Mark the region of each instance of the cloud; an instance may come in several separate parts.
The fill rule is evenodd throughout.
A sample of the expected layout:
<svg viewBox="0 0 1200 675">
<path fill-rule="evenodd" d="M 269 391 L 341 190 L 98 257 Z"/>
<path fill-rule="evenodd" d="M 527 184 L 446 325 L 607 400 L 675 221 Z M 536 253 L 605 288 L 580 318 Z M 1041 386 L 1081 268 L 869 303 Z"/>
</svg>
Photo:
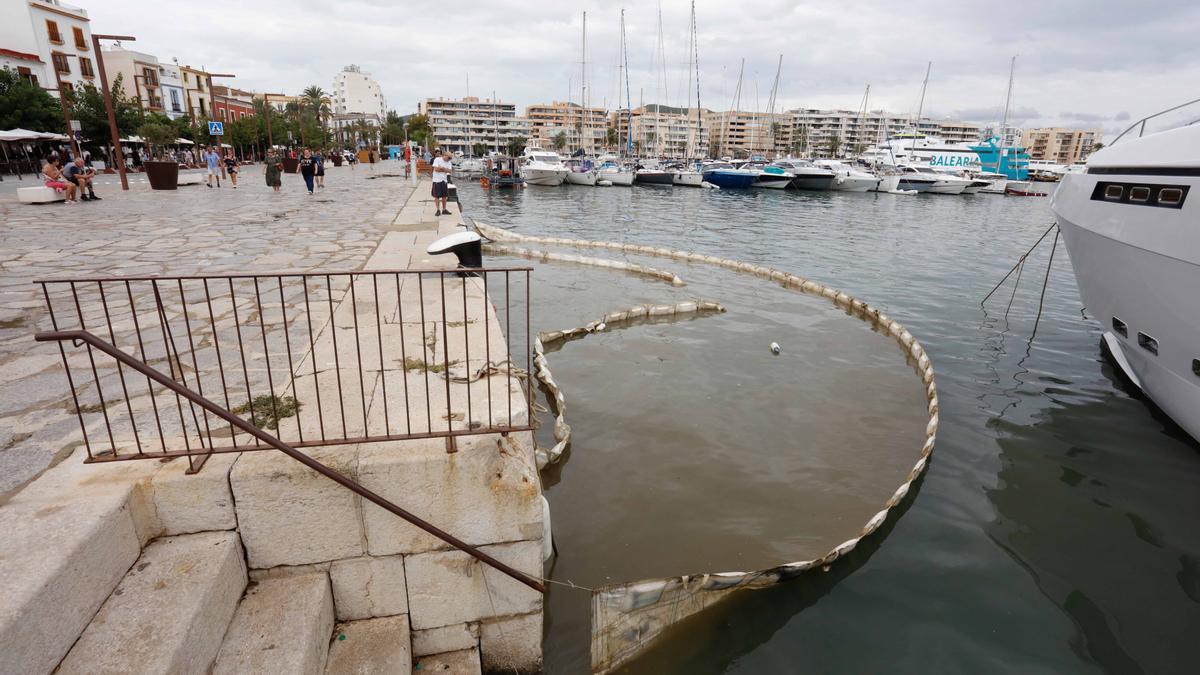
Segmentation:
<svg viewBox="0 0 1200 675">
<path fill-rule="evenodd" d="M 1112 119 L 1115 121 L 1128 121 L 1130 118 L 1130 113 L 1126 111 L 1119 111 Z"/>
<path fill-rule="evenodd" d="M 1110 119 L 1109 116 L 1100 114 L 1083 112 L 1059 112 L 1059 118 L 1081 122 L 1102 122 Z"/>
<path fill-rule="evenodd" d="M 1010 119 L 1019 124 L 1083 121 L 1077 117 L 1039 115 L 1038 110 L 1070 110 L 1072 115 L 1104 115 L 1138 102 L 1128 114 L 1136 118 L 1172 106 L 1179 82 L 1200 81 L 1200 61 L 1194 59 L 1194 27 L 1200 24 L 1200 4 L 1190 0 L 1162 0 L 1152 10 L 1121 0 L 1011 0 L 982 22 L 975 3 L 878 0 L 853 4 L 757 0 L 752 11 L 742 11 L 725 0 L 697 0 L 701 103 L 720 110 L 732 107 L 741 71 L 741 108 L 767 110 L 780 54 L 784 55 L 775 108 L 815 107 L 857 110 L 870 84 L 868 107 L 903 114 L 917 111 L 927 64 L 933 62 L 923 110 L 955 111 L 951 115 L 981 122 L 1000 120 L 1007 89 L 1011 54 L 1017 54 Z M 139 37 L 130 47 L 184 63 L 237 74 L 236 87 L 295 93 L 314 83 L 328 90 L 341 67 L 355 62 L 379 80 L 390 108 L 409 113 L 423 97 L 465 95 L 496 96 L 521 105 L 580 97 L 582 13 L 587 12 L 587 73 L 589 102 L 614 107 L 629 88 L 633 102 L 686 104 L 697 95 L 688 64 L 690 4 L 684 0 L 662 0 L 662 64 L 658 57 L 658 16 L 651 2 L 625 3 L 628 71 L 618 53 L 620 8 L 607 0 L 514 0 L 503 3 L 476 3 L 447 22 L 446 4 L 424 0 L 205 0 L 154 0 L 154 11 L 146 11 L 146 0 L 70 0 L 88 9 L 94 31 L 127 33 Z"/>
</svg>

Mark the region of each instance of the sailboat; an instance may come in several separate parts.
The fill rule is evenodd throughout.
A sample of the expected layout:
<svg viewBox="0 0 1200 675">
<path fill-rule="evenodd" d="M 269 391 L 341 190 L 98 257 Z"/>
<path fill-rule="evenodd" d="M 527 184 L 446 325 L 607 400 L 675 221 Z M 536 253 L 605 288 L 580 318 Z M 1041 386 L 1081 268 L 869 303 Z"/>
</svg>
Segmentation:
<svg viewBox="0 0 1200 675">
<path fill-rule="evenodd" d="M 689 63 L 690 67 L 688 92 L 690 109 L 691 78 L 695 76 L 696 90 L 696 110 L 697 122 L 694 145 L 689 143 L 688 154 L 694 159 L 701 154 L 695 150 L 701 145 L 702 115 L 700 104 L 700 95 L 695 4 L 694 0 L 691 4 L 691 26 L 689 48 Z M 704 182 L 702 172 L 692 169 L 682 168 L 674 171 L 673 180 L 673 185 L 701 187 Z"/>
<path fill-rule="evenodd" d="M 588 103 L 586 89 L 586 52 L 587 14 L 585 10 L 582 15 L 581 77 L 581 99 L 582 105 L 579 111 L 580 116 L 578 128 L 579 132 L 579 144 L 581 151 L 583 148 L 583 136 L 588 126 Z M 571 160 L 567 165 L 569 172 L 566 177 L 566 183 L 576 185 L 595 186 L 598 179 L 598 173 L 594 170 L 591 162 L 586 160 Z"/>
<path fill-rule="evenodd" d="M 623 156 L 627 156 L 632 144 L 632 107 L 629 84 L 627 46 L 624 13 L 622 8 L 620 16 L 620 47 L 618 59 L 617 107 L 620 108 L 621 77 L 623 73 L 626 96 L 626 138 L 623 146 Z M 607 181 L 613 186 L 630 186 L 634 183 L 635 174 L 623 165 L 621 158 L 609 155 L 597 159 L 597 181 Z"/>
<path fill-rule="evenodd" d="M 660 95 L 655 105 L 654 122 L 654 153 L 660 157 L 665 156 L 665 149 L 663 145 L 662 118 L 663 104 L 660 102 L 666 98 L 662 94 L 665 77 L 665 54 L 663 36 L 661 5 L 660 1 L 657 17 L 658 38 L 656 50 L 656 58 L 659 64 L 656 68 L 656 86 Z M 639 165 L 636 174 L 635 182 L 641 184 L 664 185 L 673 185 L 674 171 L 659 166 L 658 161 L 647 166 Z"/>
</svg>

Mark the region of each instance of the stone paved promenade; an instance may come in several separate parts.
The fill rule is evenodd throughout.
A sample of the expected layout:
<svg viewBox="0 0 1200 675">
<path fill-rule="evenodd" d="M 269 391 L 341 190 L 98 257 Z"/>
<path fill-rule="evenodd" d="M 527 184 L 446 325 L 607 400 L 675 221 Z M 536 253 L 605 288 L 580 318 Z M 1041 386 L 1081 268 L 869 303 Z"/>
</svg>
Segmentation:
<svg viewBox="0 0 1200 675">
<path fill-rule="evenodd" d="M 176 192 L 154 192 L 134 175 L 129 192 L 121 192 L 115 176 L 105 177 L 98 191 L 103 201 L 77 204 L 26 205 L 17 203 L 12 190 L 0 190 L 0 400 L 0 500 L 57 460 L 80 440 L 78 423 L 71 413 L 70 396 L 56 347 L 33 342 L 33 333 L 51 328 L 35 279 L 107 275 L 112 276 L 289 271 L 349 271 L 361 268 L 389 230 L 410 228 L 396 217 L 412 192 L 397 162 L 384 162 L 371 168 L 328 168 L 325 188 L 308 197 L 300 175 L 285 175 L 283 189 L 278 195 L 265 186 L 259 166 L 245 166 L 239 189 L 183 186 Z"/>
</svg>

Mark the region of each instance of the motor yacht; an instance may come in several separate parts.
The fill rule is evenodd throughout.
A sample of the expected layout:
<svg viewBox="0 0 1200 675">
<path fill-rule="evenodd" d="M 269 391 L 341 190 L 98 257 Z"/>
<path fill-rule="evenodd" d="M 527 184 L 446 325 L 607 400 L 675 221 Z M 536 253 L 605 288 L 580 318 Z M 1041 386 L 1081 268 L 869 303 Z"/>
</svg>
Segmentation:
<svg viewBox="0 0 1200 675">
<path fill-rule="evenodd" d="M 616 157 L 609 155 L 598 159 L 597 176 L 598 181 L 608 181 L 614 186 L 630 186 L 634 183 L 635 173 L 621 164 Z"/>
<path fill-rule="evenodd" d="M 899 168 L 904 172 L 901 182 L 901 189 L 919 189 L 919 191 L 935 194 L 951 194 L 955 195 L 962 194 L 963 190 L 973 181 L 941 173 L 927 166 L 917 165 L 904 165 Z M 914 176 L 932 180 L 931 184 L 927 185 L 923 190 L 913 187 L 905 187 L 906 182 L 911 183 Z"/>
<path fill-rule="evenodd" d="M 1127 378 L 1193 438 L 1200 440 L 1200 292 L 1200 166 L 1200 123 L 1145 135 L 1135 129 L 1147 121 L 1142 119 L 1109 145 L 1088 157 L 1085 172 L 1065 172 L 1050 204 L 1063 235 L 1086 310 L 1102 325 L 1102 348 Z"/>
<path fill-rule="evenodd" d="M 823 159 L 814 161 L 814 165 L 833 171 L 835 177 L 831 188 L 836 191 L 865 192 L 874 188 L 878 183 L 878 178 L 872 174 L 857 169 L 852 166 L 836 160 Z"/>
<path fill-rule="evenodd" d="M 737 168 L 727 162 L 714 162 L 705 166 L 702 171 L 703 180 L 721 188 L 750 188 L 758 176 L 759 171 Z"/>
<path fill-rule="evenodd" d="M 648 160 L 643 163 L 639 163 L 635 172 L 635 183 L 642 184 L 665 185 L 673 185 L 674 173 L 674 169 L 661 166 L 654 160 Z"/>
<path fill-rule="evenodd" d="M 978 180 L 987 181 L 988 185 L 983 187 L 979 192 L 987 194 L 1004 194 L 1009 183 L 1008 177 L 1004 173 L 984 172 L 978 172 L 974 174 L 974 178 Z"/>
<path fill-rule="evenodd" d="M 899 191 L 899 184 L 902 176 L 898 173 L 883 170 L 879 170 L 874 174 L 877 180 L 875 186 L 870 190 L 878 192 L 894 192 Z"/>
<path fill-rule="evenodd" d="M 698 170 L 681 167 L 675 170 L 673 177 L 673 184 L 677 186 L 682 186 L 701 187 L 704 181 L 702 173 Z"/>
<path fill-rule="evenodd" d="M 527 147 L 523 154 L 524 163 L 521 168 L 521 175 L 527 185 L 551 186 L 561 186 L 565 180 L 569 171 L 558 154 L 552 151 L 541 150 Z"/>
<path fill-rule="evenodd" d="M 738 168 L 758 173 L 751 187 L 773 189 L 786 189 L 791 183 L 795 176 L 781 167 L 768 165 L 765 161 L 751 161 L 743 164 Z"/>
<path fill-rule="evenodd" d="M 793 159 L 776 160 L 773 164 L 794 175 L 791 185 L 795 188 L 805 190 L 831 190 L 835 176 L 832 170 L 816 166 L 807 160 Z"/>
</svg>

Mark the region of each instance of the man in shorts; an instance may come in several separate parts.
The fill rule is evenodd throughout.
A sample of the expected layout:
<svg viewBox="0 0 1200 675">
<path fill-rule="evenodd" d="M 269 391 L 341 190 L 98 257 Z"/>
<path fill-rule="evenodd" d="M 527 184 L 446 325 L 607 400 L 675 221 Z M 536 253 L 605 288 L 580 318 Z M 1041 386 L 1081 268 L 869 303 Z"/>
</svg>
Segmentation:
<svg viewBox="0 0 1200 675">
<path fill-rule="evenodd" d="M 87 166 L 83 157 L 76 157 L 62 172 L 63 177 L 68 181 L 76 186 L 81 201 L 100 200 L 100 198 L 95 194 L 93 184 L 95 176 L 95 170 Z M 84 194 L 85 190 L 89 194 Z"/>
<path fill-rule="evenodd" d="M 214 147 L 210 146 L 203 155 L 206 162 L 207 170 L 206 184 L 209 189 L 213 187 L 212 181 L 215 178 L 217 182 L 217 187 L 220 187 L 220 166 L 221 160 L 220 155 L 216 152 Z"/>
<path fill-rule="evenodd" d="M 450 211 L 446 210 L 448 194 L 448 179 L 452 171 L 451 154 L 445 151 L 441 156 L 434 160 L 432 166 L 432 193 L 435 203 L 435 216 L 450 215 Z"/>
</svg>

